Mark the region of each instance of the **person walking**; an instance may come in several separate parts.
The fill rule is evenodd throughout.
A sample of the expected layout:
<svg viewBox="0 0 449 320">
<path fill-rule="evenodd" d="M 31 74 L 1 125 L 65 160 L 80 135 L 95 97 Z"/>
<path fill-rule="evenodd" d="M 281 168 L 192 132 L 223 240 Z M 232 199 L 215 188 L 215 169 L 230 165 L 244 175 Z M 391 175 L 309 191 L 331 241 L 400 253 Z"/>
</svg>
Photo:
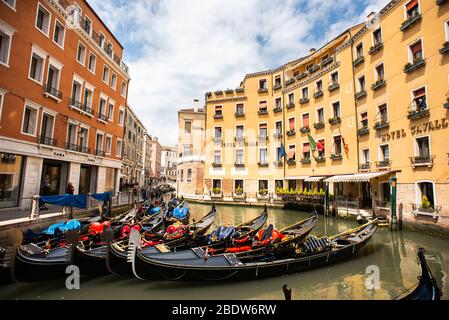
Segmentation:
<svg viewBox="0 0 449 320">
<path fill-rule="evenodd" d="M 74 193 L 74 187 L 72 183 L 70 182 L 69 181 L 67 188 L 66 193 L 69 194 L 73 195 Z"/>
</svg>

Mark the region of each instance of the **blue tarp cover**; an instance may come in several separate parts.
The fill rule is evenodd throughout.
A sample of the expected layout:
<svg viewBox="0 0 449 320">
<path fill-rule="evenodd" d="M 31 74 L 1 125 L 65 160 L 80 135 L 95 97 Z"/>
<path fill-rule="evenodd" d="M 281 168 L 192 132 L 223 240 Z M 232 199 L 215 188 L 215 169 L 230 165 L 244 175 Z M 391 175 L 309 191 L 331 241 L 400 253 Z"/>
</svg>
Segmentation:
<svg viewBox="0 0 449 320">
<path fill-rule="evenodd" d="M 212 237 L 216 237 L 219 241 L 225 240 L 225 239 L 230 237 L 234 237 L 236 233 L 235 227 L 231 226 L 231 227 L 220 226 L 216 228 L 211 234 Z"/>
<path fill-rule="evenodd" d="M 63 194 L 65 195 L 51 196 L 40 196 L 39 200 L 40 200 L 41 205 L 43 203 L 47 203 L 62 206 L 68 206 L 80 208 L 87 208 L 87 196 L 85 195 L 79 195 Z"/>
<path fill-rule="evenodd" d="M 188 215 L 189 211 L 190 210 L 186 207 L 182 207 L 180 208 L 178 207 L 173 210 L 172 216 L 179 220 L 183 219 Z"/>
<path fill-rule="evenodd" d="M 155 214 L 161 211 L 161 208 L 159 207 L 154 207 L 150 209 L 149 208 L 148 213 L 151 215 Z"/>
<path fill-rule="evenodd" d="M 111 192 L 106 192 L 102 193 L 92 194 L 92 198 L 99 201 L 109 201 L 111 196 Z"/>
<path fill-rule="evenodd" d="M 79 230 L 81 226 L 80 222 L 78 220 L 74 219 L 66 222 L 62 221 L 54 224 L 42 231 L 44 233 L 49 235 L 53 235 L 55 234 L 55 230 L 58 229 L 62 232 L 65 232 L 69 230 Z"/>
</svg>

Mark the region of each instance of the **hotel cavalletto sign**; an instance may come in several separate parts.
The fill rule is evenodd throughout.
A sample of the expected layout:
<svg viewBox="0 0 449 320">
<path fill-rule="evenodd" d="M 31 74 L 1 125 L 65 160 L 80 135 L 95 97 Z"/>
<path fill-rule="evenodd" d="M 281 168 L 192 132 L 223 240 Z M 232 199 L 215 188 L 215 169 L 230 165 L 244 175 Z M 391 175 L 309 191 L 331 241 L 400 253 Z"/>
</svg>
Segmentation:
<svg viewBox="0 0 449 320">
<path fill-rule="evenodd" d="M 410 135 L 414 136 L 431 132 L 443 129 L 447 129 L 449 126 L 449 119 L 444 118 L 438 119 L 430 121 L 425 122 L 417 125 L 411 126 L 410 131 Z M 396 130 L 381 134 L 380 135 L 382 142 L 386 142 L 390 141 L 399 140 L 406 137 L 407 133 L 405 129 Z"/>
</svg>

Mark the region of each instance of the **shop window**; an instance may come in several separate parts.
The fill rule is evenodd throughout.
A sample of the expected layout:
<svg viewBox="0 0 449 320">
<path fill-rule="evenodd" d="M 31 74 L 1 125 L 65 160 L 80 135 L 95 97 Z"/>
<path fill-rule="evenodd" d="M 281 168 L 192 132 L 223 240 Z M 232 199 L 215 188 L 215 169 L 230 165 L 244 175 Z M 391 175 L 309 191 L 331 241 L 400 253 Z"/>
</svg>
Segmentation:
<svg viewBox="0 0 449 320">
<path fill-rule="evenodd" d="M 22 179 L 22 170 L 23 158 L 22 156 L 4 153 L 0 153 L 0 208 L 5 208 L 14 207 L 18 206 L 19 202 L 21 181 Z"/>
</svg>

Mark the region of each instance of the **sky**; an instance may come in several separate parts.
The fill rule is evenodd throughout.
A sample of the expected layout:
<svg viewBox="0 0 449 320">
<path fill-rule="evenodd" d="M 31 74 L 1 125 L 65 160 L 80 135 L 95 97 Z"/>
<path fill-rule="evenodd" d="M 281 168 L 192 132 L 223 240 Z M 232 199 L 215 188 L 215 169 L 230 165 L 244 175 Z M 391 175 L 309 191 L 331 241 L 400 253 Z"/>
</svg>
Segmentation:
<svg viewBox="0 0 449 320">
<path fill-rule="evenodd" d="M 177 110 L 191 107 L 196 97 L 203 106 L 205 92 L 238 87 L 246 74 L 278 67 L 287 62 L 305 56 L 311 48 L 318 48 L 351 26 L 365 21 L 371 11 L 377 12 L 390 1 L 388 0 L 192 0 L 87 0 L 125 48 L 124 61 L 130 68 L 131 81 L 127 100 L 151 135 L 157 136 L 162 145 L 176 145 L 178 129 Z"/>
</svg>

